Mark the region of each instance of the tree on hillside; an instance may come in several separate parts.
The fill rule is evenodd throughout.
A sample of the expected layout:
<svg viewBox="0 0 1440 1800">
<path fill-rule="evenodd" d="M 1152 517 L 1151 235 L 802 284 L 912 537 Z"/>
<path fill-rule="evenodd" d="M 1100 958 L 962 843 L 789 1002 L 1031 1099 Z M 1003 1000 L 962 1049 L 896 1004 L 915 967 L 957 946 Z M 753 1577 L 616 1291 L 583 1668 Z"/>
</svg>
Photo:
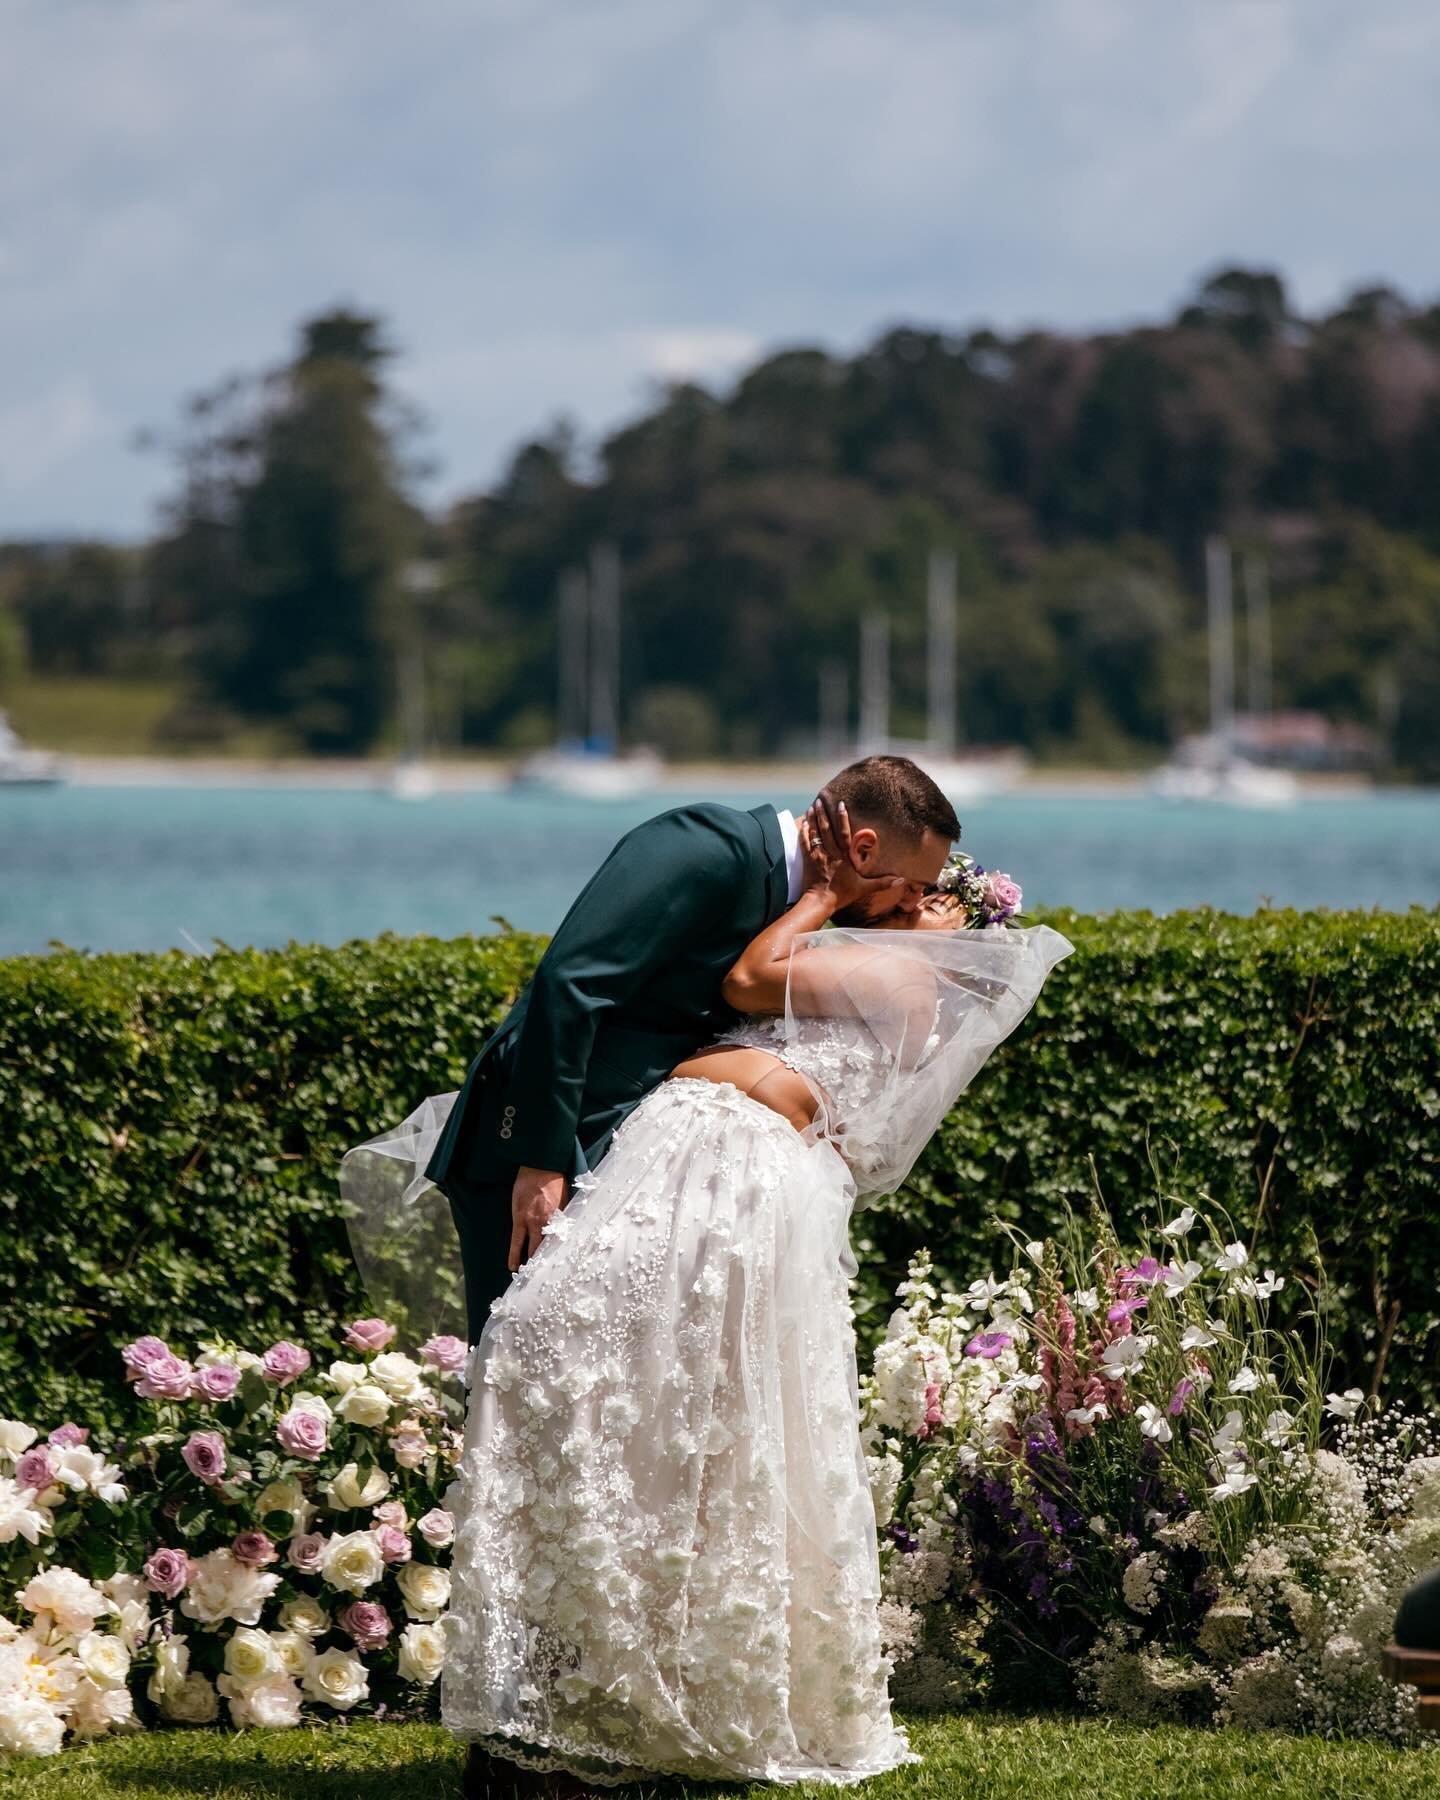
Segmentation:
<svg viewBox="0 0 1440 1800">
<path fill-rule="evenodd" d="M 420 517 L 407 498 L 400 444 L 415 422 L 387 396 L 381 372 L 391 353 L 376 319 L 340 309 L 306 321 L 292 362 L 254 383 L 235 381 L 191 404 L 191 434 L 181 449 L 184 489 L 172 509 L 172 528 L 156 549 L 155 581 L 189 623 L 201 692 L 192 702 L 192 717 L 213 702 L 238 718 L 276 723 L 314 753 L 359 753 L 372 746 L 391 708 L 394 641 L 407 627 L 398 573 L 419 539 Z"/>
</svg>

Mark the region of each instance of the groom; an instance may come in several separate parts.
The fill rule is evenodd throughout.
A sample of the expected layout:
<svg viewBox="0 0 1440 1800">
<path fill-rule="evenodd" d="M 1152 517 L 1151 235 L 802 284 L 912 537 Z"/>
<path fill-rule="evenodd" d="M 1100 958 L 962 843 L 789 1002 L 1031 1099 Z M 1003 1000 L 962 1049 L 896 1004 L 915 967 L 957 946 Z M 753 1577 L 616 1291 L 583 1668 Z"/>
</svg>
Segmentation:
<svg viewBox="0 0 1440 1800">
<path fill-rule="evenodd" d="M 735 1018 L 720 993 L 725 975 L 747 944 L 798 899 L 810 871 L 795 818 L 766 804 L 747 811 L 701 802 L 644 822 L 620 841 L 569 910 L 527 987 L 475 1060 L 426 1172 L 448 1197 L 462 1248 L 470 1339 L 477 1341 L 490 1307 L 565 1201 L 568 1182 L 600 1159 L 619 1121 L 678 1064 Z M 851 824 L 851 857 L 863 875 L 901 877 L 902 884 L 868 897 L 845 922 L 879 923 L 897 911 L 912 912 L 937 877 L 960 826 L 948 799 L 919 766 L 900 756 L 870 756 L 840 771 L 820 796 L 832 809 L 843 801 Z"/>
</svg>

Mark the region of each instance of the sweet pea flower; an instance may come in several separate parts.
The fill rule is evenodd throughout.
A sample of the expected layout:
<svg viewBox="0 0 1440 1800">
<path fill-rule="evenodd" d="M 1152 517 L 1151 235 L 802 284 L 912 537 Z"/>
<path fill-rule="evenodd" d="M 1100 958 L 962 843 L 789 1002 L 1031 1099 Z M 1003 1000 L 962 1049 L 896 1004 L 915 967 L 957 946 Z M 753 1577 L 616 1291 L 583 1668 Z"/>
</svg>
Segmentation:
<svg viewBox="0 0 1440 1800">
<path fill-rule="evenodd" d="M 73 1422 L 65 1422 L 48 1435 L 48 1442 L 51 1446 L 62 1449 L 87 1444 L 90 1436 L 90 1431 Z"/>
<path fill-rule="evenodd" d="M 352 1638 L 358 1650 L 365 1652 L 381 1649 L 391 1636 L 392 1622 L 384 1606 L 374 1602 L 356 1600 L 340 1612 L 337 1622 Z"/>
<path fill-rule="evenodd" d="M 311 1365 L 311 1357 L 309 1351 L 286 1340 L 281 1340 L 270 1347 L 261 1358 L 261 1368 L 266 1379 L 282 1387 L 307 1372 Z"/>
<path fill-rule="evenodd" d="M 195 1395 L 216 1403 L 226 1401 L 233 1397 L 240 1380 L 240 1370 L 232 1363 L 223 1362 L 198 1367 L 193 1377 L 193 1390 Z"/>
<path fill-rule="evenodd" d="M 250 1529 L 237 1534 L 232 1543 L 232 1553 L 237 1561 L 249 1567 L 263 1567 L 278 1560 L 279 1553 L 273 1541 L 263 1530 Z"/>
<path fill-rule="evenodd" d="M 326 1449 L 328 1441 L 328 1425 L 326 1419 L 311 1410 L 290 1408 L 276 1423 L 276 1436 L 283 1448 L 292 1455 L 307 1461 L 317 1461 Z"/>
<path fill-rule="evenodd" d="M 392 1342 L 397 1334 L 395 1328 L 379 1318 L 367 1318 L 354 1321 L 347 1328 L 344 1335 L 344 1343 L 349 1347 L 366 1354 L 373 1354 L 383 1350 Z"/>
<path fill-rule="evenodd" d="M 182 1459 L 194 1475 L 207 1485 L 214 1485 L 220 1481 L 226 1469 L 226 1448 L 224 1440 L 217 1432 L 193 1432 L 181 1450 Z"/>
<path fill-rule="evenodd" d="M 454 1335 L 441 1335 L 430 1338 L 421 1348 L 419 1355 L 424 1362 L 444 1373 L 451 1374 L 459 1372 L 464 1366 L 468 1355 L 468 1348 L 464 1341 Z"/>
<path fill-rule="evenodd" d="M 311 1574 L 319 1572 L 329 1540 L 322 1533 L 300 1533 L 289 1541 L 286 1554 L 289 1565 L 301 1573 Z"/>
<path fill-rule="evenodd" d="M 189 1583 L 192 1566 L 189 1557 L 184 1551 L 163 1547 L 153 1552 L 143 1567 L 144 1580 L 149 1589 L 170 1600 L 176 1599 Z"/>
<path fill-rule="evenodd" d="M 981 1332 L 969 1340 L 965 1347 L 965 1354 L 991 1360 L 998 1358 L 1003 1352 L 1013 1344 L 1013 1336 L 1003 1331 Z"/>
</svg>

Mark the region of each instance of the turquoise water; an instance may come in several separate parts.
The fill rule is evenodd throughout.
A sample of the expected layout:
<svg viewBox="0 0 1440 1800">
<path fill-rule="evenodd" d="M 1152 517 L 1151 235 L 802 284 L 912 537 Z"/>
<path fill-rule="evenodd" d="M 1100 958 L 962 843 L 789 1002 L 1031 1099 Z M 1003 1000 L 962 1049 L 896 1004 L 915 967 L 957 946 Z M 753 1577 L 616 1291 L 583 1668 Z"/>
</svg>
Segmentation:
<svg viewBox="0 0 1440 1800">
<path fill-rule="evenodd" d="M 446 795 L 408 805 L 376 793 L 324 789 L 72 788 L 0 791 L 0 955 L 41 951 L 53 940 L 99 950 L 346 940 L 387 930 L 445 936 L 490 930 L 496 914 L 523 928 L 549 929 L 618 836 L 642 818 L 692 796 L 674 792 L 610 806 L 517 793 Z M 1426 791 L 1315 799 L 1278 813 L 1171 804 L 1131 795 L 1096 798 L 1011 795 L 964 808 L 964 846 L 986 863 L 1012 871 L 1032 903 L 1067 904 L 1087 911 L 1142 906 L 1162 911 L 1203 903 L 1243 913 L 1262 905 L 1400 908 L 1440 903 L 1440 793 Z M 709 792 L 738 804 L 804 804 L 806 793 Z"/>
</svg>

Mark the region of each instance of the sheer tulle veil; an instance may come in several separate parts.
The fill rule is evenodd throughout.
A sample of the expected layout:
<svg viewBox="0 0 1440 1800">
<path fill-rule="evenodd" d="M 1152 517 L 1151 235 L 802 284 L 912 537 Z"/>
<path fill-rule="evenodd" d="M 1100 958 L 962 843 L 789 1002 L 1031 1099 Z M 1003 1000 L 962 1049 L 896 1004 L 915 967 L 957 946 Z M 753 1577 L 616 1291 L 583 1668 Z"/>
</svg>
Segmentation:
<svg viewBox="0 0 1440 1800">
<path fill-rule="evenodd" d="M 903 1183 L 924 1146 L 989 1056 L 1028 1013 L 1052 968 L 1074 948 L 1061 934 L 1046 926 L 945 931 L 830 928 L 798 939 L 789 966 L 783 1035 L 799 1044 L 818 1018 L 850 1020 L 871 1064 L 878 1043 L 886 1060 L 878 1098 L 858 1116 L 838 1119 L 818 1086 L 819 1114 L 806 1135 L 835 1137 L 855 1178 L 858 1205 L 892 1193 Z M 373 1304 L 414 1342 L 436 1332 L 465 1333 L 463 1288 L 457 1240 L 446 1199 L 423 1175 L 457 1095 L 429 1096 L 399 1124 L 345 1153 L 339 1175 L 353 1256 Z"/>
</svg>

